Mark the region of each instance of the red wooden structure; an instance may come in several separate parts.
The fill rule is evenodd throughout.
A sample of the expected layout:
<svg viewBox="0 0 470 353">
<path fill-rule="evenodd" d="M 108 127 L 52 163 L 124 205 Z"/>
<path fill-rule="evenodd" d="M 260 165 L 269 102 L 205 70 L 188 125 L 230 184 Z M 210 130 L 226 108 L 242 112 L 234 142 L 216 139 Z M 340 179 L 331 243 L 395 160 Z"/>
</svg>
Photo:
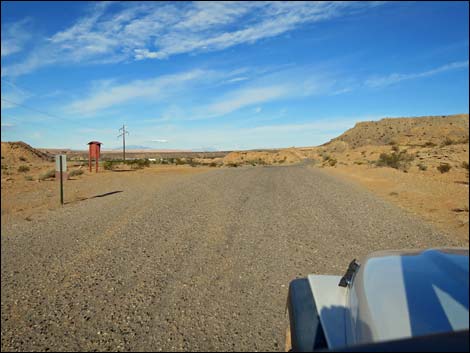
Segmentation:
<svg viewBox="0 0 470 353">
<path fill-rule="evenodd" d="M 92 159 L 95 159 L 96 168 L 96 172 L 98 172 L 98 163 L 100 156 L 100 147 L 102 143 L 97 141 L 92 141 L 88 143 L 89 147 L 89 170 L 91 173 L 92 169 Z"/>
</svg>

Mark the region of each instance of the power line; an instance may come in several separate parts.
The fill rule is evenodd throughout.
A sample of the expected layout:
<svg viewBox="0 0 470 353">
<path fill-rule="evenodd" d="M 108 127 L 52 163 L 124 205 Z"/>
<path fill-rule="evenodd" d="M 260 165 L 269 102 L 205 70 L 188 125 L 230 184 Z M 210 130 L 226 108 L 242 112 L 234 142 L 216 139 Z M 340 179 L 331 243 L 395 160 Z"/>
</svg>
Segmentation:
<svg viewBox="0 0 470 353">
<path fill-rule="evenodd" d="M 59 117 L 57 116 L 44 111 L 39 110 L 17 102 L 12 101 L 8 99 L 2 98 L 0 98 L 1 100 L 11 104 L 25 108 L 30 110 L 47 116 L 53 118 L 73 123 L 73 121 Z"/>
<path fill-rule="evenodd" d="M 28 89 L 23 89 L 25 88 L 21 87 L 17 84 L 3 78 L 1 78 L 1 82 L 2 81 L 6 83 L 12 87 L 13 87 L 17 90 L 23 93 L 24 94 L 26 94 L 33 93 L 34 96 L 34 93 L 32 91 Z"/>
<path fill-rule="evenodd" d="M 125 162 L 125 135 L 130 133 L 129 132 L 125 130 L 127 129 L 126 128 L 124 124 L 123 127 L 118 130 L 123 132 L 121 134 L 117 136 L 118 138 L 122 136 L 123 138 L 123 159 Z"/>
</svg>

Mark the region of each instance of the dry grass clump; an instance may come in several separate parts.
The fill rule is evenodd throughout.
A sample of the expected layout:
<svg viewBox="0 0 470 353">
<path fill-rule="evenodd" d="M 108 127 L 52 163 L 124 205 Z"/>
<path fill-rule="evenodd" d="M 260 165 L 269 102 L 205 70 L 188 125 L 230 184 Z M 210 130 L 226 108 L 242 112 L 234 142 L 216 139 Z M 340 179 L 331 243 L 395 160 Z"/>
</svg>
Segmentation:
<svg viewBox="0 0 470 353">
<path fill-rule="evenodd" d="M 420 163 L 416 166 L 418 166 L 419 170 L 424 171 L 428 170 L 427 169 L 427 166 L 422 163 Z"/>
<path fill-rule="evenodd" d="M 26 165 L 22 165 L 18 168 L 18 172 L 21 172 L 22 173 L 30 171 L 30 168 Z"/>
<path fill-rule="evenodd" d="M 403 151 L 394 150 L 392 153 L 381 153 L 378 160 L 376 161 L 376 165 L 380 167 L 390 167 L 396 169 L 407 170 L 411 161 L 415 160 L 415 156 L 410 154 L 405 150 Z"/>
<path fill-rule="evenodd" d="M 85 172 L 81 169 L 74 169 L 76 170 L 72 170 L 68 175 L 70 177 L 81 175 Z"/>
<path fill-rule="evenodd" d="M 441 163 L 440 165 L 436 167 L 441 173 L 446 173 L 450 171 L 452 167 L 451 166 L 449 163 Z"/>
<path fill-rule="evenodd" d="M 45 173 L 40 175 L 38 178 L 38 180 L 42 180 L 40 181 L 46 180 L 51 178 L 55 178 L 55 170 L 53 169 Z"/>
</svg>

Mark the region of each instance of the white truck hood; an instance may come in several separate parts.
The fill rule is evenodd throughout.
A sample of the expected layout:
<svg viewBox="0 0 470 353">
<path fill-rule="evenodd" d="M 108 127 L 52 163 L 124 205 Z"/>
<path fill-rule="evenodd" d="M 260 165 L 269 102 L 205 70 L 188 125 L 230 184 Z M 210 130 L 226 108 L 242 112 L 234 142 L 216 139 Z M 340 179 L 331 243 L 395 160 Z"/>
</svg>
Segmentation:
<svg viewBox="0 0 470 353">
<path fill-rule="evenodd" d="M 468 249 L 434 249 L 423 251 L 394 251 L 374 253 L 364 259 L 350 287 L 338 287 L 341 276 L 330 276 L 312 275 L 308 277 L 310 285 L 329 347 L 334 348 L 349 345 L 385 341 L 436 333 L 469 329 L 469 272 Z"/>
</svg>

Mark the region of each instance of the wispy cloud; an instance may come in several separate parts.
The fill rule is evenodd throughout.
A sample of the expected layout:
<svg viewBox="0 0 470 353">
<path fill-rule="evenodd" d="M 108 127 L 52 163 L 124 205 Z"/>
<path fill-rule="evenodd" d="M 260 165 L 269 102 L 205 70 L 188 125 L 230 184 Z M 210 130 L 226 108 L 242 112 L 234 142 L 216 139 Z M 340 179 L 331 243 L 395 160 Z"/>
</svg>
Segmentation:
<svg viewBox="0 0 470 353">
<path fill-rule="evenodd" d="M 100 84 L 98 88 L 87 97 L 73 102 L 65 108 L 72 113 L 91 114 L 95 112 L 131 101 L 139 99 L 144 99 L 161 100 L 176 91 L 181 91 L 182 87 L 209 75 L 208 71 L 198 70 L 190 71 L 176 74 L 164 75 L 149 79 L 143 80 L 137 80 L 124 84 L 112 84 L 110 81 Z"/>
<path fill-rule="evenodd" d="M 250 88 L 244 88 L 231 93 L 227 96 L 222 98 L 216 102 L 211 104 L 205 108 L 208 112 L 209 116 L 219 116 L 227 114 L 245 107 L 278 99 L 289 94 L 289 88 L 284 85 L 275 85 L 271 86 Z"/>
<path fill-rule="evenodd" d="M 224 82 L 228 83 L 232 83 L 239 82 L 243 81 L 248 80 L 248 77 L 237 77 L 230 79 Z"/>
<path fill-rule="evenodd" d="M 1 29 L 1 56 L 5 57 L 18 52 L 22 51 L 26 43 L 31 37 L 31 31 L 30 27 L 31 21 L 28 19 L 24 19 L 18 22 L 2 24 Z"/>
<path fill-rule="evenodd" d="M 210 119 L 224 116 L 248 107 L 253 107 L 255 113 L 261 113 L 261 104 L 281 100 L 302 98 L 325 94 L 342 89 L 340 81 L 328 76 L 327 70 L 323 67 L 319 70 L 311 67 L 287 67 L 274 72 L 269 71 L 263 74 L 258 73 L 255 69 L 243 69 L 250 72 L 251 79 L 242 81 L 236 88 L 226 87 L 221 91 L 218 86 L 233 77 L 236 70 L 231 71 L 199 69 L 164 75 L 143 80 L 137 80 L 121 83 L 114 79 L 97 81 L 93 82 L 89 93 L 83 97 L 70 103 L 63 107 L 63 111 L 69 114 L 82 116 L 87 115 L 92 116 L 96 113 L 111 109 L 118 109 L 125 104 L 133 104 L 137 107 L 144 102 L 149 107 L 145 113 L 153 115 L 139 120 L 143 123 L 155 123 L 167 121 L 196 120 Z M 181 98 L 190 94 L 192 98 L 190 104 L 179 104 Z M 198 96 L 197 91 L 211 93 Z M 153 105 L 157 110 L 152 110 Z"/>
<path fill-rule="evenodd" d="M 365 81 L 365 85 L 371 87 L 381 87 L 390 85 L 395 84 L 402 81 L 420 78 L 432 76 L 441 73 L 462 68 L 468 67 L 470 61 L 462 61 L 454 62 L 426 71 L 415 73 L 402 74 L 400 73 L 393 73 L 389 75 L 385 76 L 377 76 L 372 78 Z"/>
<path fill-rule="evenodd" d="M 152 139 L 154 140 L 150 140 L 150 142 L 159 143 L 168 143 L 168 140 L 164 139 Z"/>
<path fill-rule="evenodd" d="M 252 44 L 262 39 L 275 37 L 296 29 L 305 24 L 311 24 L 343 16 L 354 15 L 358 11 L 375 5 L 361 2 L 246 2 L 201 2 L 189 3 L 131 2 L 127 3 L 101 2 L 91 5 L 89 13 L 76 21 L 73 25 L 46 38 L 22 61 L 2 68 L 2 76 L 16 76 L 26 74 L 40 67 L 58 63 L 71 64 L 120 62 L 125 60 L 164 59 L 178 54 L 203 52 L 221 50 L 240 44 Z M 5 54 L 20 50 L 12 41 L 5 43 Z M 2 29 L 2 56 L 4 52 L 3 27 Z"/>
<path fill-rule="evenodd" d="M 17 107 L 16 103 L 20 104 L 32 96 L 32 94 L 14 83 L 8 80 L 2 79 L 1 92 L 1 98 L 2 96 L 1 105 L 1 110 L 11 109 Z"/>
<path fill-rule="evenodd" d="M 306 23 L 314 23 L 349 14 L 348 10 L 352 9 L 356 10 L 360 7 L 369 7 L 367 4 L 340 2 L 230 2 L 223 3 L 210 2 L 195 3 L 194 7 L 180 13 L 180 20 L 177 25 L 171 27 L 159 36 L 155 38 L 153 50 L 147 47 L 134 49 L 136 59 L 152 58 L 157 59 L 163 59 L 173 55 L 192 52 L 221 50 L 237 45 L 247 43 L 251 44 L 265 38 L 274 37 L 295 29 Z M 240 19 L 245 19 L 249 24 L 233 26 L 230 30 L 227 26 L 238 23 L 245 23 Z"/>
<path fill-rule="evenodd" d="M 261 112 L 260 104 L 276 101 L 295 99 L 300 99 L 320 95 L 329 94 L 342 88 L 342 84 L 340 80 L 335 79 L 334 74 L 328 72 L 328 68 L 323 66 L 321 68 L 308 66 L 298 66 L 294 67 L 287 67 L 274 72 L 269 72 L 264 75 L 260 75 L 239 87 L 221 95 L 215 95 L 212 101 L 208 104 L 199 107 L 195 109 L 195 113 L 191 115 L 193 119 L 205 119 L 223 116 L 247 107 L 253 107 L 256 114 Z"/>
</svg>

